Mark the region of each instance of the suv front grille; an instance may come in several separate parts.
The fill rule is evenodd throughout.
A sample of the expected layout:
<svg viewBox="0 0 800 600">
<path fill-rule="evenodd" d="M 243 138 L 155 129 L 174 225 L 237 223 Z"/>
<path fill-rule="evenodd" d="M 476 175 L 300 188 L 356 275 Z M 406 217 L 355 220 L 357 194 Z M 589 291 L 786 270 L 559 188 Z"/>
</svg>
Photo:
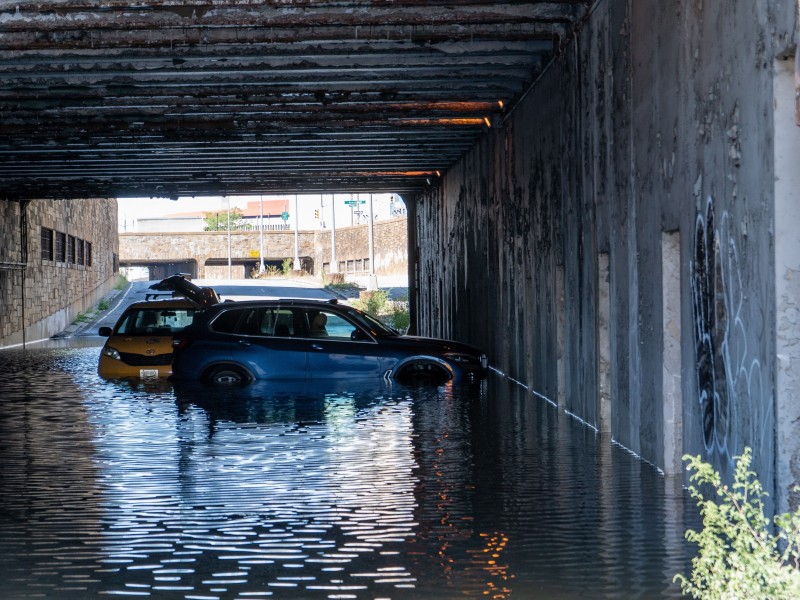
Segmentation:
<svg viewBox="0 0 800 600">
<path fill-rule="evenodd" d="M 149 356 L 139 354 L 127 353 L 120 353 L 120 357 L 121 361 L 128 365 L 135 366 L 146 366 L 150 365 L 157 366 L 167 365 L 171 364 L 173 356 L 172 353 Z"/>
</svg>

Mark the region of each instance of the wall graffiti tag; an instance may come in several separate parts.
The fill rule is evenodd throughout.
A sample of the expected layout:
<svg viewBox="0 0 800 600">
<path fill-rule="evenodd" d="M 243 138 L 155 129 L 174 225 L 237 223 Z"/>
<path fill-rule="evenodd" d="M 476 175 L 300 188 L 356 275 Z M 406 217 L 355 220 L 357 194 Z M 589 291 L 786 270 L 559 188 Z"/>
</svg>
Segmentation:
<svg viewBox="0 0 800 600">
<path fill-rule="evenodd" d="M 740 452 L 745 444 L 756 447 L 771 443 L 769 434 L 772 422 L 772 405 L 765 396 L 761 363 L 748 346 L 748 335 L 742 267 L 737 241 L 731 230 L 731 220 L 725 211 L 718 222 L 713 199 L 709 197 L 703 210 L 699 211 L 696 221 L 694 255 L 690 267 L 698 397 L 701 409 L 703 438 L 707 452 L 731 460 L 734 454 Z"/>
</svg>

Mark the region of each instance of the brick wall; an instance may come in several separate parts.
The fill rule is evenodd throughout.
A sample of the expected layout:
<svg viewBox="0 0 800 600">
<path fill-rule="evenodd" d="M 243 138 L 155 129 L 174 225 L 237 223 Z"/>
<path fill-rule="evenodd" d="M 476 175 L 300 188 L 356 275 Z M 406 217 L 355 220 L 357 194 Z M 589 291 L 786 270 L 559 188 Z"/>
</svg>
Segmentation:
<svg viewBox="0 0 800 600">
<path fill-rule="evenodd" d="M 113 287 L 117 265 L 118 248 L 117 233 L 117 204 L 115 200 L 92 199 L 67 201 L 37 200 L 29 202 L 25 211 L 27 226 L 24 232 L 27 236 L 27 257 L 23 251 L 21 223 L 22 205 L 12 202 L 0 201 L 0 232 L 3 242 L 0 248 L 0 347 L 17 344 L 23 341 L 23 319 L 25 327 L 25 340 L 29 342 L 49 337 L 65 328 L 81 312 L 92 306 Z M 52 239 L 52 248 L 46 242 L 43 253 L 43 240 Z"/>
</svg>

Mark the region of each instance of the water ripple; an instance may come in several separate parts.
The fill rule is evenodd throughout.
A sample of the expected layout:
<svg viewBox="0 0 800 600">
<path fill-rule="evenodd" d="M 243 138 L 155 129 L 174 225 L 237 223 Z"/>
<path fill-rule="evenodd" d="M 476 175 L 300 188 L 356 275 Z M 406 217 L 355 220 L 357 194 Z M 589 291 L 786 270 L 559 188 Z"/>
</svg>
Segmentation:
<svg viewBox="0 0 800 600">
<path fill-rule="evenodd" d="M 687 568 L 690 550 L 681 532 L 696 524 L 696 514 L 682 490 L 671 487 L 656 471 L 528 393 L 498 377 L 480 386 L 421 389 L 349 382 L 262 384 L 222 390 L 160 382 L 105 382 L 96 376 L 97 347 L 0 352 L 0 367 L 14 375 L 3 382 L 0 399 L 0 447 L 4 467 L 0 487 L 0 598 L 72 598 L 95 597 L 204 598 L 658 598 L 678 596 L 671 575 Z"/>
</svg>

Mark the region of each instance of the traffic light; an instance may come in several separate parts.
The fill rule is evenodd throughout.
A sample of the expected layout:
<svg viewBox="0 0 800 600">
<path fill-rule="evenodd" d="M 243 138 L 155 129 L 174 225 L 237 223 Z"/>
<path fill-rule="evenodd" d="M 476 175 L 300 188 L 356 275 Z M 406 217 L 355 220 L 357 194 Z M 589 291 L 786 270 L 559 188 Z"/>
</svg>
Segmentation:
<svg viewBox="0 0 800 600">
<path fill-rule="evenodd" d="M 315 219 L 319 219 L 320 213 L 319 209 L 315 209 L 314 214 Z"/>
</svg>

